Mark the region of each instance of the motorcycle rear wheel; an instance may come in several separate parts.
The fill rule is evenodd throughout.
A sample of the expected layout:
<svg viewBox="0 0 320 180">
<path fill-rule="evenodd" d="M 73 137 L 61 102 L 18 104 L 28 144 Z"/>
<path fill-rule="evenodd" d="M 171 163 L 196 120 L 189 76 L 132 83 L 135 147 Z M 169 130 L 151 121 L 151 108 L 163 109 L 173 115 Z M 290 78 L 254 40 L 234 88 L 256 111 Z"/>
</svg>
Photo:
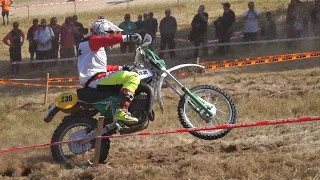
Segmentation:
<svg viewBox="0 0 320 180">
<path fill-rule="evenodd" d="M 214 86 L 208 85 L 200 85 L 192 88 L 189 90 L 193 93 L 207 101 L 213 100 L 215 102 L 209 102 L 217 108 L 217 112 L 211 120 L 210 118 L 210 123 L 207 122 L 188 105 L 188 101 L 190 100 L 190 97 L 186 95 L 182 96 L 179 102 L 178 109 L 178 113 L 179 119 L 184 128 L 194 128 L 205 127 L 224 124 L 234 124 L 236 121 L 236 108 L 234 103 L 229 95 L 225 92 L 219 88 Z M 228 134 L 230 131 L 230 129 L 220 129 L 222 130 L 209 131 L 205 131 L 189 132 L 194 136 L 201 139 L 208 140 L 213 140 L 221 138 Z M 218 116 L 218 112 L 220 116 L 222 114 L 226 114 L 226 121 L 222 122 Z M 200 118 L 201 125 L 196 126 L 192 120 L 197 119 L 195 118 Z M 218 105 L 224 103 L 224 110 L 219 109 Z M 218 122 L 218 124 L 213 124 L 213 121 Z M 203 93 L 208 92 L 209 94 L 208 96 Z M 189 109 L 191 113 L 187 112 Z M 221 101 L 218 101 L 220 97 Z"/>
<path fill-rule="evenodd" d="M 70 131 L 75 128 L 82 127 L 87 128 L 85 129 L 91 130 L 97 126 L 97 120 L 91 117 L 83 117 L 72 115 L 68 115 L 70 116 L 65 116 L 62 121 L 54 132 L 51 141 L 51 143 L 64 141 L 69 139 L 65 139 L 69 131 Z M 72 157 L 79 156 L 81 155 L 78 155 L 74 154 L 70 151 L 69 155 L 66 155 L 63 150 L 63 148 L 65 145 L 69 151 L 68 144 L 60 144 L 58 145 L 52 145 L 51 148 L 52 155 L 54 159 L 60 163 L 78 167 L 81 167 L 90 166 L 90 162 L 92 162 L 93 154 L 94 154 L 93 149 L 90 149 L 91 153 L 91 158 L 89 159 L 84 159 L 82 163 L 81 159 L 80 162 L 76 162 L 71 159 Z M 108 139 L 102 139 L 101 143 L 101 147 L 99 163 L 103 163 L 107 159 L 110 147 L 110 140 Z M 95 141 L 93 139 L 92 142 L 94 146 Z"/>
</svg>

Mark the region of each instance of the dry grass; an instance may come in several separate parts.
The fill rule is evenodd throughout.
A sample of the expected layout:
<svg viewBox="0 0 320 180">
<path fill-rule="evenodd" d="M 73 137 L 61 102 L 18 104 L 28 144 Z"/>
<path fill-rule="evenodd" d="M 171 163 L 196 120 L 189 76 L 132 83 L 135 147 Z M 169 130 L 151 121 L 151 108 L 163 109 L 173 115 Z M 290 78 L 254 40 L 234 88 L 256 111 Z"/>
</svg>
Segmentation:
<svg viewBox="0 0 320 180">
<path fill-rule="evenodd" d="M 1 166 L 0 173 L 5 170 L 11 169 L 19 175 L 27 170 L 32 170 L 31 179 L 158 179 L 313 179 L 319 173 L 319 131 L 317 127 L 318 122 L 305 123 L 233 130 L 224 138 L 214 141 L 203 141 L 196 139 L 189 134 L 183 134 L 153 137 L 118 139 L 113 139 L 109 160 L 109 167 L 84 170 L 78 169 L 66 170 L 53 162 L 48 149 L 34 150 L 0 155 Z M 317 115 L 320 109 L 319 91 L 320 73 L 320 68 L 312 68 L 301 70 L 293 70 L 280 72 L 268 72 L 268 66 L 261 65 L 254 67 L 224 71 L 209 72 L 205 77 L 199 78 L 199 83 L 213 84 L 224 89 L 231 94 L 236 103 L 238 114 L 238 122 L 250 122 L 265 119 L 274 119 L 312 115 Z M 2 135 L 0 139 L 3 148 L 38 143 L 44 143 L 49 141 L 52 133 L 60 121 L 62 114 L 58 115 L 52 125 L 41 122 L 47 108 L 40 105 L 43 95 L 40 89 L 9 87 L 1 87 L 0 110 Z M 151 124 L 147 131 L 181 128 L 176 114 L 177 98 L 171 91 L 166 90 L 165 96 L 166 112 L 162 115 L 155 104 L 157 120 Z M 60 92 L 51 90 L 49 100 L 51 103 Z M 264 68 L 266 72 L 258 73 L 250 71 L 256 68 Z M 192 78 L 182 80 L 187 86 L 192 86 Z M 295 69 L 294 63 L 287 63 L 287 68 Z M 275 71 L 276 65 L 281 71 L 281 63 L 271 65 Z M 309 63 L 316 65 L 313 61 L 309 59 Z"/>
</svg>

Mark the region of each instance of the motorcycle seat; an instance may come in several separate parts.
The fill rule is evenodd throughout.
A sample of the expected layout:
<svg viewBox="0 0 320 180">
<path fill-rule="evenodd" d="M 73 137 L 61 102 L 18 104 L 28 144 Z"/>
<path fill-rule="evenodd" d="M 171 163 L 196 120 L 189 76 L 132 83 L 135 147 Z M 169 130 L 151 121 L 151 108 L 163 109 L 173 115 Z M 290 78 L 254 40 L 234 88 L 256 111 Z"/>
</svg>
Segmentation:
<svg viewBox="0 0 320 180">
<path fill-rule="evenodd" d="M 78 99 L 79 100 L 86 103 L 95 103 L 102 100 L 112 96 L 116 94 L 118 92 L 110 91 L 98 91 L 97 89 L 91 88 L 82 88 L 75 90 L 77 91 Z"/>
</svg>

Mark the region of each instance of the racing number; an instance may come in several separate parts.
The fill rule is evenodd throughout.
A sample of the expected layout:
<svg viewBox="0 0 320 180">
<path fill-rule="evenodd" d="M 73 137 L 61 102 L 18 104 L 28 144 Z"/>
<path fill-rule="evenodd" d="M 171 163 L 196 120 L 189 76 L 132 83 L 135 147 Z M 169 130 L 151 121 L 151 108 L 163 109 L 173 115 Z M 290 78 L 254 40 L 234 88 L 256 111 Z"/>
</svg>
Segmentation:
<svg viewBox="0 0 320 180">
<path fill-rule="evenodd" d="M 61 98 L 61 102 L 71 102 L 72 100 L 72 95 L 68 95 L 70 96 L 62 96 Z"/>
</svg>

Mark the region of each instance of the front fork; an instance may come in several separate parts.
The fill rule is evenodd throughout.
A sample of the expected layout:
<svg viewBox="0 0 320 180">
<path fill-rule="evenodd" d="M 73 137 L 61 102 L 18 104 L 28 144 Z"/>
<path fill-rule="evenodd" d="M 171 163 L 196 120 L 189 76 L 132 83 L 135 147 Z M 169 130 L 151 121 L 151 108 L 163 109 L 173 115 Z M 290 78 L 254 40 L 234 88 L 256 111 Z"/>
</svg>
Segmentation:
<svg viewBox="0 0 320 180">
<path fill-rule="evenodd" d="M 207 106 L 203 100 L 196 95 L 194 94 L 187 88 L 177 79 L 172 75 L 171 74 L 169 71 L 165 70 L 163 71 L 169 76 L 181 87 L 183 92 L 189 96 L 194 102 L 189 101 L 188 103 L 192 109 L 196 111 L 199 115 L 202 109 L 203 110 L 211 117 L 214 115 L 211 110 L 212 107 Z M 181 97 L 184 95 L 179 91 L 172 85 L 167 81 L 165 79 L 165 83 L 175 92 Z M 198 108 L 200 105 L 200 109 Z"/>
</svg>

